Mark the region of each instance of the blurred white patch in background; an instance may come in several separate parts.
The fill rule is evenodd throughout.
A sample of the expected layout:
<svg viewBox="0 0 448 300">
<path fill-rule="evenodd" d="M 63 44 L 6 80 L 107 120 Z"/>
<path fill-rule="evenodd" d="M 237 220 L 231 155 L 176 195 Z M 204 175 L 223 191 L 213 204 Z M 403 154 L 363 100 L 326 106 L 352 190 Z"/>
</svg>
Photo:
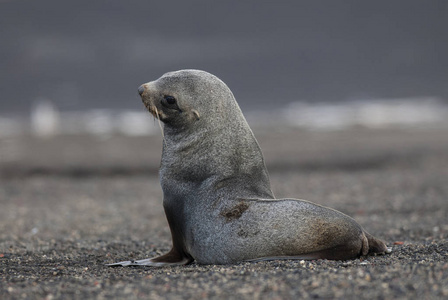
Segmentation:
<svg viewBox="0 0 448 300">
<path fill-rule="evenodd" d="M 253 125 L 259 127 L 286 126 L 301 128 L 309 130 L 340 130 L 357 127 L 361 127 L 373 129 L 398 128 L 419 127 L 448 127 L 448 105 L 439 99 L 433 98 L 411 98 L 407 99 L 380 99 L 364 101 L 350 101 L 335 103 L 323 103 L 293 102 L 285 108 L 274 111 L 269 111 L 249 112 L 247 115 L 248 122 Z"/>
<path fill-rule="evenodd" d="M 114 130 L 114 118 L 111 112 L 107 110 L 100 110 L 92 110 L 80 115 L 78 119 L 82 119 L 85 126 L 85 131 L 94 135 L 101 136 L 108 136 L 112 134 Z"/>
<path fill-rule="evenodd" d="M 157 133 L 159 129 L 155 124 L 156 121 L 146 112 L 128 111 L 124 111 L 117 117 L 117 123 L 118 131 L 124 135 L 133 136 L 142 136 Z"/>
<path fill-rule="evenodd" d="M 60 119 L 59 113 L 55 107 L 50 100 L 43 98 L 38 98 L 35 103 L 33 110 L 31 112 L 31 119 L 30 117 L 31 125 L 31 129 L 34 134 L 41 137 L 49 137 L 59 133 L 59 129 Z"/>
<path fill-rule="evenodd" d="M 118 111 L 114 110 L 96 109 L 83 112 L 66 112 L 61 114 L 64 123 L 60 125 L 61 133 L 66 134 L 88 134 L 104 138 L 116 134 L 120 134 L 128 136 L 138 136 L 151 135 L 159 131 L 154 119 L 148 112 L 143 111 L 121 110 Z"/>
<path fill-rule="evenodd" d="M 156 122 L 152 116 L 146 111 L 116 110 L 100 109 L 96 109 L 84 111 L 64 112 L 59 112 L 50 101 L 43 99 L 39 99 L 32 110 L 29 124 L 31 129 L 30 133 L 40 137 L 48 137 L 59 134 L 71 135 L 82 134 L 88 134 L 104 138 L 116 134 L 121 134 L 129 136 L 139 136 L 153 134 L 160 129 L 156 127 Z M 6 117 L 0 117 L 0 137 L 28 133 L 24 130 L 12 130 L 15 128 L 22 128 L 19 121 Z"/>
<path fill-rule="evenodd" d="M 358 101 L 326 104 L 326 103 L 315 104 L 305 103 L 293 103 L 284 111 L 284 115 L 288 123 L 293 126 L 312 129 L 335 130 L 358 126 L 369 128 L 379 128 L 444 125 L 448 122 L 448 106 L 438 99 L 432 98 L 410 98 L 408 99 L 380 99 L 365 101 Z"/>
<path fill-rule="evenodd" d="M 356 122 L 360 125 L 372 128 L 379 128 L 395 126 L 421 126 L 435 124 L 439 124 L 448 121 L 448 107 L 440 105 L 440 101 L 433 98 L 417 98 L 415 99 L 399 99 L 391 101 L 387 99 L 367 102 L 362 105 L 357 106 L 356 115 Z"/>
</svg>

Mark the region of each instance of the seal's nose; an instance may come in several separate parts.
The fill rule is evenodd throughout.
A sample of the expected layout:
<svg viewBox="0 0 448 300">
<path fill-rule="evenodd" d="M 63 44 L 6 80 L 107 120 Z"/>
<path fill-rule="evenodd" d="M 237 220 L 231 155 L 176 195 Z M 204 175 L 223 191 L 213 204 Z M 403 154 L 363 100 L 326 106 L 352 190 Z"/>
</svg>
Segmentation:
<svg viewBox="0 0 448 300">
<path fill-rule="evenodd" d="M 143 93 L 144 93 L 145 89 L 143 85 L 141 85 L 138 89 L 138 93 L 139 93 L 141 97 Z"/>
</svg>

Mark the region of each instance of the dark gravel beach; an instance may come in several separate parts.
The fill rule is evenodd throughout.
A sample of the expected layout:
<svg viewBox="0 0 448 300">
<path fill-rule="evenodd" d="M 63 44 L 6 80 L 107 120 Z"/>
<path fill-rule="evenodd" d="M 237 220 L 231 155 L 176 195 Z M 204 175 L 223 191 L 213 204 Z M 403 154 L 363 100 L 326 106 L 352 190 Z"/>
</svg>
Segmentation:
<svg viewBox="0 0 448 300">
<path fill-rule="evenodd" d="M 368 130 L 363 128 L 333 132 L 304 131 L 289 129 L 281 131 L 253 129 L 264 153 L 274 192 L 278 198 L 291 197 L 305 199 L 337 209 L 353 217 L 370 233 L 384 240 L 394 250 L 390 255 L 366 257 L 349 261 L 269 261 L 226 266 L 193 264 L 186 266 L 158 268 L 112 268 L 104 265 L 116 261 L 151 257 L 169 250 L 171 242 L 169 230 L 162 208 L 162 195 L 157 172 L 160 158 L 162 141 L 160 136 L 142 137 L 123 137 L 63 136 L 41 139 L 29 136 L 0 138 L 0 299 L 118 298 L 185 299 L 211 298 L 226 299 L 259 298 L 282 299 L 334 298 L 347 299 L 448 299 L 448 129 L 408 129 Z"/>
</svg>

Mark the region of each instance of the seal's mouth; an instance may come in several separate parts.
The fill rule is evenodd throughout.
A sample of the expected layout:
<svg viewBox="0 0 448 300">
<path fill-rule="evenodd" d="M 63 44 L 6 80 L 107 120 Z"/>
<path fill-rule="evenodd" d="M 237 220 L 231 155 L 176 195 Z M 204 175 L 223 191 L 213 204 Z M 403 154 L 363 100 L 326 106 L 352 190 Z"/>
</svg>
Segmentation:
<svg viewBox="0 0 448 300">
<path fill-rule="evenodd" d="M 142 100 L 142 101 L 147 110 L 154 116 L 156 117 L 156 115 L 157 115 L 155 110 L 153 106 L 148 102 L 143 99 Z"/>
<path fill-rule="evenodd" d="M 158 110 L 156 106 L 151 103 L 152 102 L 145 100 L 142 96 L 142 101 L 147 110 L 153 115 L 153 117 L 159 120 L 164 121 L 166 118 L 166 116 L 162 111 Z"/>
<path fill-rule="evenodd" d="M 147 109 L 153 116 L 157 120 L 162 133 L 163 139 L 164 137 L 164 131 L 161 124 L 162 118 L 166 118 L 165 117 L 162 112 L 159 112 L 156 106 L 150 103 L 152 102 L 148 101 L 145 101 L 145 100 L 142 95 L 142 101 L 144 105 Z"/>
</svg>

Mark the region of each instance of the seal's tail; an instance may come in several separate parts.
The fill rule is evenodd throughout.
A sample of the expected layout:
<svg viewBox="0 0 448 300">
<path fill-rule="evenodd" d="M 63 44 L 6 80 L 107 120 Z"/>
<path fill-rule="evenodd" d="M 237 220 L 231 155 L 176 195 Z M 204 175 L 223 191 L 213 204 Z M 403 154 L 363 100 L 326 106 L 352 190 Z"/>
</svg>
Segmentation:
<svg viewBox="0 0 448 300">
<path fill-rule="evenodd" d="M 368 248 L 364 247 L 368 249 L 363 249 L 363 253 L 365 255 L 364 253 L 369 254 L 381 254 L 390 253 L 391 249 L 388 248 L 384 242 L 379 239 L 376 238 L 368 233 L 369 232 L 364 232 L 365 236 L 367 240 L 367 244 Z"/>
</svg>

